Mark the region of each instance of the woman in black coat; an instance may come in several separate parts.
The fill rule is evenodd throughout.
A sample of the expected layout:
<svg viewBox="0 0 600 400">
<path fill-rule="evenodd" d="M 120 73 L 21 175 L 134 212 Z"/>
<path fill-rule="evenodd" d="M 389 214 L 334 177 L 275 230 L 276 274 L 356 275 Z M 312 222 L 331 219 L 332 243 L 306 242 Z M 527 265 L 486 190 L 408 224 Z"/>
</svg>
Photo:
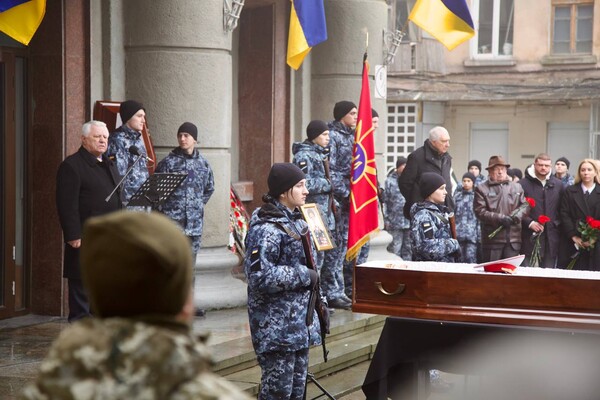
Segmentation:
<svg viewBox="0 0 600 400">
<path fill-rule="evenodd" d="M 561 224 L 566 235 L 573 243 L 572 252 L 574 257 L 577 253 L 577 249 L 581 249 L 578 256 L 573 269 L 582 270 L 600 270 L 600 244 L 592 245 L 588 242 L 583 240 L 578 229 L 579 222 L 585 222 L 588 216 L 596 219 L 600 219 L 600 185 L 598 165 L 595 160 L 589 159 L 585 159 L 580 162 L 575 179 L 575 184 L 566 188 L 562 198 L 560 210 Z"/>
</svg>

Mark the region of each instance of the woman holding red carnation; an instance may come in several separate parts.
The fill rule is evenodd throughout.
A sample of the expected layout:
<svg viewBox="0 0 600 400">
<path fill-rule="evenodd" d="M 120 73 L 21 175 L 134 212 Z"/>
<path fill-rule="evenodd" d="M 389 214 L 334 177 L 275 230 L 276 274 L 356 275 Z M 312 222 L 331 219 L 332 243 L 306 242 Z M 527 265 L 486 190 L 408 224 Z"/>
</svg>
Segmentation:
<svg viewBox="0 0 600 400">
<path fill-rule="evenodd" d="M 596 246 L 593 240 L 584 240 L 581 227 L 591 221 L 596 224 L 595 220 L 600 220 L 600 187 L 599 172 L 595 160 L 585 159 L 580 162 L 575 180 L 575 184 L 566 188 L 561 202 L 560 213 L 563 230 L 573 243 L 572 254 L 576 259 L 573 269 L 582 270 L 600 270 L 600 246 Z"/>
</svg>

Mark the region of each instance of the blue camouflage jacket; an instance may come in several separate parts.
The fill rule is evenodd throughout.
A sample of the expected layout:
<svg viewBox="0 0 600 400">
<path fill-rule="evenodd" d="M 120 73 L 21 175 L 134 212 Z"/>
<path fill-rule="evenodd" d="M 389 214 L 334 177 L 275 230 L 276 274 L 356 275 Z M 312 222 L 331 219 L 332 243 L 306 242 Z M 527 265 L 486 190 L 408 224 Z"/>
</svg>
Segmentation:
<svg viewBox="0 0 600 400">
<path fill-rule="evenodd" d="M 410 211 L 411 219 L 411 234 L 413 250 L 413 260 L 420 261 L 456 262 L 455 252 L 460 250 L 459 244 L 457 240 L 452 238 L 450 228 L 449 222 L 447 218 L 447 208 L 444 206 L 439 206 L 428 201 L 413 204 Z"/>
<path fill-rule="evenodd" d="M 108 156 L 115 161 L 120 175 L 124 176 L 129 167 L 131 166 L 137 157 L 129 152 L 130 146 L 136 146 L 142 156 L 147 156 L 146 148 L 140 133 L 131 129 L 125 125 L 124 124 L 109 136 L 109 141 L 107 151 Z M 123 183 L 123 199 L 126 205 L 130 198 L 142 185 L 149 176 L 145 157 L 142 157 L 135 165 L 133 169 Z"/>
<path fill-rule="evenodd" d="M 291 236 L 281 227 L 286 227 L 295 235 L 299 234 L 307 224 L 297 211 L 293 212 L 275 200 L 274 203 L 266 203 L 254 213 L 246 240 L 246 256 L 243 263 L 248 285 L 248 310 L 251 335 L 254 348 L 258 354 L 273 351 L 295 351 L 321 343 L 319 322 L 315 311 L 313 317 L 313 322 L 309 329 L 306 325 L 306 316 L 309 298 L 310 274 L 306 265 L 301 240 Z"/>
<path fill-rule="evenodd" d="M 332 193 L 332 185 L 329 179 L 326 178 L 324 165 L 323 161 L 327 158 L 326 149 L 319 145 L 309 141 L 305 141 L 301 143 L 299 142 L 294 143 L 292 149 L 294 156 L 293 163 L 297 165 L 306 175 L 306 186 L 309 193 L 307 200 L 308 203 L 316 203 L 318 206 L 325 224 L 329 230 L 335 229 L 335 223 L 334 214 L 330 207 L 330 197 Z"/>
<path fill-rule="evenodd" d="M 561 178 L 556 177 L 556 175 L 555 174 L 551 175 L 555 177 L 560 180 L 561 180 L 562 183 L 564 188 L 565 188 L 574 184 L 574 177 L 567 173 L 566 175 Z"/>
<path fill-rule="evenodd" d="M 477 218 L 474 211 L 473 206 L 475 195 L 474 190 L 466 191 L 460 187 L 455 192 L 454 196 L 455 206 L 455 215 L 457 238 L 460 242 L 477 243 L 481 243 L 481 233 L 479 220 Z"/>
<path fill-rule="evenodd" d="M 398 184 L 398 175 L 394 169 L 385 180 L 385 189 L 383 193 L 383 201 L 385 206 L 384 211 L 384 221 L 386 229 L 393 231 L 405 229 L 410 229 L 410 221 L 403 216 L 403 208 L 405 203 L 405 199 L 401 193 Z"/>
<path fill-rule="evenodd" d="M 341 121 L 334 121 L 329 123 L 330 145 L 330 163 L 332 179 L 332 183 L 335 197 L 343 208 L 347 209 L 349 204 L 350 186 L 350 179 L 352 164 L 352 158 L 354 139 L 354 129 L 346 126 Z"/>
<path fill-rule="evenodd" d="M 178 147 L 157 164 L 156 172 L 179 173 L 187 173 L 187 177 L 159 210 L 181 225 L 187 236 L 202 236 L 204 209 L 214 191 L 214 179 L 212 169 L 204 157 L 195 148 L 191 156 L 186 153 Z"/>
</svg>

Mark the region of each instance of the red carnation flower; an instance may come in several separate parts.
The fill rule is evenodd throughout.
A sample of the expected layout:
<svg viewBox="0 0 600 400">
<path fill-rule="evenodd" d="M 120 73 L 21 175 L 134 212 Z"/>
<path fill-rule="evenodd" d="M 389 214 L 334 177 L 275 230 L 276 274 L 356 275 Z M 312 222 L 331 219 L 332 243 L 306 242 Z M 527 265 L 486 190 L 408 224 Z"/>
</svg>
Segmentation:
<svg viewBox="0 0 600 400">
<path fill-rule="evenodd" d="M 538 222 L 543 225 L 550 221 L 551 220 L 547 215 L 543 215 L 543 214 L 538 217 Z"/>
<path fill-rule="evenodd" d="M 525 199 L 529 204 L 532 207 L 530 208 L 535 208 L 535 206 L 536 204 L 534 199 L 529 197 L 525 197 Z"/>
</svg>

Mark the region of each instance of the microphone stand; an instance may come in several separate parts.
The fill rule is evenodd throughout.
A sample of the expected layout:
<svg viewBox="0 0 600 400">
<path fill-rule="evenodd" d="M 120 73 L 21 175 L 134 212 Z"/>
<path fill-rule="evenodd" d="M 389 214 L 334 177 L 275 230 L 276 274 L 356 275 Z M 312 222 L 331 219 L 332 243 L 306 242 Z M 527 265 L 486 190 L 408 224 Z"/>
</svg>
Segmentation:
<svg viewBox="0 0 600 400">
<path fill-rule="evenodd" d="M 105 202 L 109 202 L 111 198 L 117 190 L 123 183 L 126 178 L 132 171 L 134 167 L 137 163 L 142 157 L 141 153 L 140 155 L 137 156 L 137 157 L 116 186 L 108 196 L 106 197 Z"/>
</svg>

